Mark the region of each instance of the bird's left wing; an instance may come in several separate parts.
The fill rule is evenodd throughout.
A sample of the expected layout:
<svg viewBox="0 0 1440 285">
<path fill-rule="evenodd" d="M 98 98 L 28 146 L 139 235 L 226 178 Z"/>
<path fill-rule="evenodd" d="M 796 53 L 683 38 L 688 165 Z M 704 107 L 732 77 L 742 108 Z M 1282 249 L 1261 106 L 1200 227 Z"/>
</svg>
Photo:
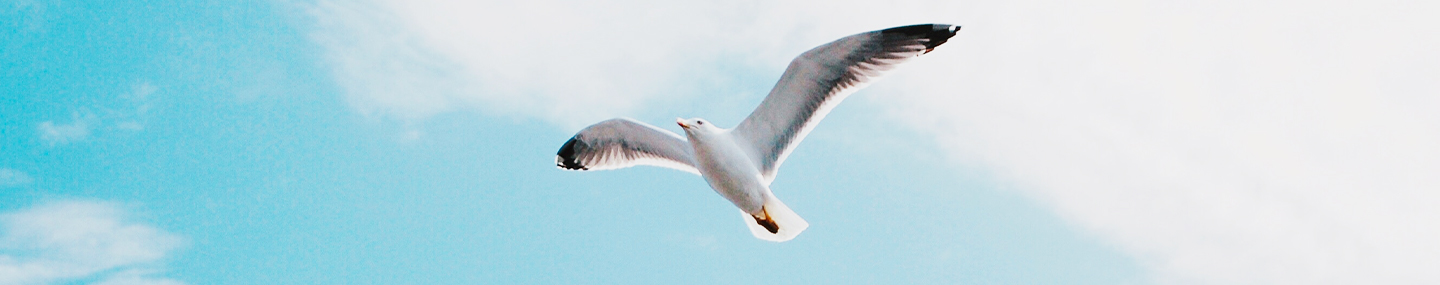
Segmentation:
<svg viewBox="0 0 1440 285">
<path fill-rule="evenodd" d="M 583 129 L 564 144 L 557 154 L 556 163 L 559 168 L 571 170 L 600 170 L 624 168 L 637 165 L 648 165 L 665 167 L 700 174 L 694 165 L 693 150 L 689 143 L 677 134 L 659 128 L 651 125 L 625 118 L 618 118 L 600 122 Z"/>
<path fill-rule="evenodd" d="M 940 24 L 926 24 L 892 28 L 849 36 L 807 51 L 792 61 L 777 84 L 754 112 L 734 130 L 751 144 L 753 155 L 764 179 L 768 182 L 773 180 L 779 166 L 794 148 L 818 123 L 829 111 L 847 96 L 894 67 L 910 59 L 926 53 L 945 42 L 959 30 L 959 26 Z"/>
</svg>

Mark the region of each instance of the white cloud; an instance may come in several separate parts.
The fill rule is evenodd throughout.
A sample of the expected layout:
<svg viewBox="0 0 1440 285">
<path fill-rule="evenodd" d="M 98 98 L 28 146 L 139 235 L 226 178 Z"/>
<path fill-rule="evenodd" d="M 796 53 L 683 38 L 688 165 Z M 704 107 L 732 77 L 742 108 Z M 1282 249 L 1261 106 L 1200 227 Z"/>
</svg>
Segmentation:
<svg viewBox="0 0 1440 285">
<path fill-rule="evenodd" d="M 717 67 L 747 70 L 756 65 L 779 72 L 791 57 L 816 43 L 868 29 L 910 23 L 914 20 L 864 18 L 837 24 L 839 28 L 820 27 L 787 19 L 782 15 L 799 7 L 773 6 L 764 1 L 714 3 L 694 1 L 652 1 L 640 3 L 545 1 L 453 1 L 322 1 L 311 8 L 320 28 L 313 37 L 326 48 L 337 78 L 361 112 L 413 119 L 457 109 L 478 109 L 493 113 L 533 117 L 570 126 L 579 126 L 646 107 L 685 101 L 687 97 L 712 95 L 713 87 L 736 79 L 734 74 L 717 74 Z"/>
<path fill-rule="evenodd" d="M 569 127 L 716 94 L 683 86 L 745 81 L 749 73 L 777 72 L 788 58 L 813 45 L 854 32 L 922 22 L 952 22 L 966 27 L 951 43 L 875 85 L 860 97 L 884 96 L 896 119 L 937 136 L 960 159 L 984 165 L 1083 229 L 1116 244 L 1153 268 L 1158 282 L 1181 284 L 1423 284 L 1440 282 L 1440 225 L 1440 210 L 1432 206 L 1440 197 L 1440 114 L 1440 53 L 1436 3 L 1422 2 L 1125 2 L 1008 1 L 1003 3 L 969 3 L 953 1 L 819 2 L 696 4 L 670 1 L 590 4 L 549 1 L 511 3 L 416 1 L 383 1 L 357 6 L 323 2 L 314 9 L 322 27 L 317 33 L 355 105 L 364 111 L 417 119 L 439 112 L 472 109 L 544 120 Z"/>
<path fill-rule="evenodd" d="M 1024 18 L 1008 13 L 977 19 L 982 27 L 965 32 L 965 53 L 943 53 L 896 78 L 903 103 L 894 113 L 956 148 L 958 157 L 983 163 L 1068 219 L 1112 241 L 1151 264 L 1165 283 L 1248 284 L 1435 284 L 1440 278 L 1440 223 L 1434 201 L 1440 201 L 1440 141 L 1440 86 L 1433 78 L 1440 78 L 1440 37 L 1432 31 L 1436 6 L 1312 2 L 1285 4 L 1262 2 L 1204 3 L 1097 3 L 1033 7 Z"/>
<path fill-rule="evenodd" d="M 8 187 L 24 185 L 33 182 L 33 179 L 27 174 L 21 171 L 9 168 L 0 167 L 0 187 Z"/>
<path fill-rule="evenodd" d="M 67 201 L 48 204 L 0 215 L 0 258 L 0 284 L 52 284 L 74 282 L 80 280 L 96 280 L 97 284 L 184 284 L 175 280 L 154 276 L 162 262 L 169 253 L 183 244 L 182 238 L 150 226 L 127 220 L 127 213 L 112 203 Z"/>
</svg>

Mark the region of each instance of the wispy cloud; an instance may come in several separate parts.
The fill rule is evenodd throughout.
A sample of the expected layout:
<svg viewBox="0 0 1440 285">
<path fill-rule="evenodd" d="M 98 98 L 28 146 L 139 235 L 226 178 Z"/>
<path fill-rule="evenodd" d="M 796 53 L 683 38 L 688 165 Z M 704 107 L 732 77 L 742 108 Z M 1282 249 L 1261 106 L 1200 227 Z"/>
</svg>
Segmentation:
<svg viewBox="0 0 1440 285">
<path fill-rule="evenodd" d="M 150 116 L 152 105 L 151 96 L 159 89 L 148 82 L 144 82 L 133 85 L 131 91 L 120 95 L 121 102 L 116 106 L 105 108 L 106 117 L 113 121 L 115 128 L 123 130 L 136 131 L 143 130 L 146 122 Z"/>
<path fill-rule="evenodd" d="M 126 211 L 113 203 L 66 201 L 41 205 L 15 212 L 0 214 L 0 284 L 49 284 L 66 283 L 81 280 L 98 280 L 96 284 L 184 284 L 175 280 L 157 276 L 167 255 L 183 244 L 183 239 L 175 235 L 147 225 L 128 220 Z"/>
<path fill-rule="evenodd" d="M 895 119 L 936 136 L 956 158 L 987 167 L 1074 223 L 1148 262 L 1162 282 L 1186 284 L 1440 283 L 1440 251 L 1440 211 L 1426 203 L 1440 199 L 1440 148 L 1440 104 L 1439 35 L 1430 31 L 1440 10 L 1434 3 L 1284 2 L 1225 1 L 1168 3 L 1029 1 L 962 3 L 954 1 L 891 1 L 884 5 L 855 1 L 685 3 L 672 1 L 592 4 L 560 1 L 445 3 L 438 1 L 377 1 L 356 3 L 321 2 L 314 10 L 323 27 L 317 32 L 353 102 L 365 111 L 415 119 L 445 111 L 470 109 L 535 118 L 571 127 L 622 113 L 641 112 L 681 100 L 729 94 L 683 88 L 723 82 L 744 82 L 747 76 L 780 68 L 790 57 L 811 46 L 850 33 L 918 22 L 952 22 L 966 27 L 948 46 L 898 71 L 860 96 L 885 96 Z"/>
<path fill-rule="evenodd" d="M 54 121 L 47 121 L 39 123 L 36 128 L 40 139 L 50 146 L 58 145 L 70 143 L 82 140 L 90 136 L 92 129 L 92 124 L 96 120 L 94 116 L 87 113 L 77 112 L 72 113 L 72 120 L 68 123 L 57 123 Z"/>
<path fill-rule="evenodd" d="M 0 167 L 0 187 L 10 187 L 24 185 L 33 182 L 33 180 L 29 175 L 24 172 L 10 168 Z"/>
<path fill-rule="evenodd" d="M 130 91 L 118 95 L 119 100 L 112 104 L 99 105 L 88 107 L 82 107 L 72 113 L 72 119 L 68 122 L 46 121 L 37 124 L 36 129 L 40 140 L 51 146 L 60 145 L 82 141 L 88 138 L 98 131 L 105 130 L 140 131 L 145 128 L 145 123 L 149 116 L 152 104 L 150 97 L 159 89 L 147 82 L 143 82 L 133 85 Z M 100 112 L 92 111 L 94 109 Z"/>
<path fill-rule="evenodd" d="M 40 3 L 34 0 L 15 0 L 0 4 L 0 15 L 6 16 L 9 25 L 18 29 L 10 31 L 21 34 L 26 34 L 35 33 L 41 30 L 50 20 L 47 14 L 50 7 L 44 3 Z"/>
</svg>

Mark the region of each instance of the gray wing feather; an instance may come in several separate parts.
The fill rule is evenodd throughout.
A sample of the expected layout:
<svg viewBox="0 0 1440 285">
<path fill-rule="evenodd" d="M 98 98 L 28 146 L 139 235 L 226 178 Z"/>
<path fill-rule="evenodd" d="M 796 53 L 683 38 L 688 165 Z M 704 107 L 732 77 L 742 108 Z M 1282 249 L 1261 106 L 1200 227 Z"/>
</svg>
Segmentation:
<svg viewBox="0 0 1440 285">
<path fill-rule="evenodd" d="M 736 127 L 736 132 L 752 144 L 756 161 L 766 182 L 773 181 L 777 169 L 793 149 L 829 111 L 846 97 L 899 64 L 930 51 L 946 41 L 960 29 L 957 25 L 927 24 L 893 28 L 852 35 L 807 51 L 792 61 L 777 84 L 755 111 Z"/>
<path fill-rule="evenodd" d="M 670 168 L 699 174 L 694 165 L 693 149 L 685 139 L 674 133 L 651 125 L 625 118 L 617 118 L 596 123 L 582 130 L 565 143 L 557 153 L 556 163 L 559 168 L 571 170 L 600 170 L 624 168 L 639 165 L 650 165 Z"/>
</svg>

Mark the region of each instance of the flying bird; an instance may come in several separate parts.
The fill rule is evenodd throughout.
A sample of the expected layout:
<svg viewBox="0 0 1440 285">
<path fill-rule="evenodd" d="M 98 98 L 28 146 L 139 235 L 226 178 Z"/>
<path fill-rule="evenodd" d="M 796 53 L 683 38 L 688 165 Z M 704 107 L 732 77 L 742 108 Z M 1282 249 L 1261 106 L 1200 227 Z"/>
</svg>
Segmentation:
<svg viewBox="0 0 1440 285">
<path fill-rule="evenodd" d="M 698 174 L 719 194 L 738 207 L 752 234 L 759 239 L 780 242 L 791 240 L 808 227 L 808 223 L 777 198 L 769 187 L 782 163 L 803 138 L 843 99 L 900 64 L 931 51 L 951 38 L 961 27 L 947 24 L 925 24 L 891 28 L 852 35 L 812 49 L 792 60 L 777 84 L 758 107 L 737 127 L 726 129 L 699 118 L 677 119 L 676 123 L 684 130 L 684 136 L 641 122 L 626 118 L 611 119 L 586 127 L 571 138 L 558 151 L 556 161 L 558 167 L 569 170 L 605 170 L 641 165 L 661 166 Z"/>
</svg>

